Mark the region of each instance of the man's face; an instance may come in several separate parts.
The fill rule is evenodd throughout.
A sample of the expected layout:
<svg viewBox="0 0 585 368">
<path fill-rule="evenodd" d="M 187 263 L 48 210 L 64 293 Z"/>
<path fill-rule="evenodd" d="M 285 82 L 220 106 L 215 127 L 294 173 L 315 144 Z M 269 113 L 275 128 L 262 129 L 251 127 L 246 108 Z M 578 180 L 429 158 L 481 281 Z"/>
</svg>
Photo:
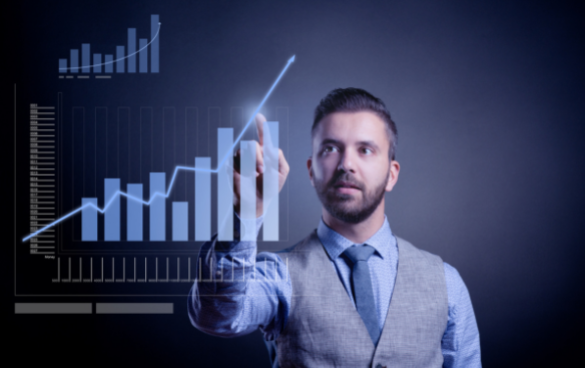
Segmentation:
<svg viewBox="0 0 585 368">
<path fill-rule="evenodd" d="M 361 112 L 339 112 L 328 115 L 319 123 L 313 137 L 313 153 L 307 163 L 311 180 L 324 207 L 334 217 L 346 223 L 358 223 L 370 217 L 383 201 L 385 192 L 391 190 L 397 179 L 397 163 L 390 160 L 388 155 L 390 144 L 385 122 L 372 112 L 363 111 Z"/>
</svg>

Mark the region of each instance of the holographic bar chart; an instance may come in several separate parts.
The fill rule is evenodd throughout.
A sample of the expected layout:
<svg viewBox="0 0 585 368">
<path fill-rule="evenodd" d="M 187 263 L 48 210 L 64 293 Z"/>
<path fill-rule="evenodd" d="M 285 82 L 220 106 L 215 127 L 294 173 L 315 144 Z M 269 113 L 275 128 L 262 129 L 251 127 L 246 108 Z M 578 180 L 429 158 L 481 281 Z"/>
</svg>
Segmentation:
<svg viewBox="0 0 585 368">
<path fill-rule="evenodd" d="M 233 171 L 234 136 L 232 128 L 218 128 L 217 143 L 217 161 L 224 163 L 216 170 L 211 169 L 211 157 L 194 157 L 194 165 L 190 171 L 194 171 L 194 205 L 192 210 L 188 201 L 172 201 L 170 217 L 166 216 L 167 201 L 175 180 L 174 176 L 168 184 L 166 172 L 149 172 L 149 198 L 144 198 L 143 183 L 126 183 L 126 193 L 121 191 L 123 184 L 119 178 L 104 178 L 104 218 L 103 239 L 108 242 L 125 240 L 130 241 L 209 241 L 212 237 L 212 173 L 217 172 L 217 208 L 218 238 L 223 241 L 234 240 Z M 264 209 L 263 241 L 279 241 L 278 174 L 278 122 L 264 122 L 265 144 L 263 149 L 265 168 L 263 181 L 264 191 L 263 195 Z M 256 240 L 256 141 L 240 141 L 241 156 L 240 161 L 240 175 L 241 195 L 239 216 L 241 225 L 240 238 L 247 241 Z M 98 198 L 81 198 L 82 214 L 81 240 L 85 242 L 94 242 L 101 238 L 98 233 Z M 122 218 L 126 221 L 126 239 L 121 239 Z M 121 198 L 127 201 L 125 208 L 127 214 L 122 214 Z M 166 232 L 167 226 L 171 227 L 171 239 L 167 239 Z M 193 226 L 194 237 L 189 238 L 189 226 Z M 143 229 L 146 224 L 148 239 L 144 239 Z"/>
<path fill-rule="evenodd" d="M 123 154 L 129 171 L 135 172 L 137 165 L 128 157 L 129 148 L 121 152 L 120 138 L 130 139 L 129 108 L 118 109 L 118 121 L 116 130 L 109 131 L 107 121 L 101 134 L 107 141 L 111 138 L 117 140 L 115 145 L 106 147 L 116 153 L 115 170 L 108 170 L 108 151 L 105 156 L 105 169 L 98 168 L 97 153 L 97 137 L 92 144 L 88 141 L 89 150 L 79 157 L 81 162 L 94 158 L 94 163 L 90 165 L 88 176 L 95 177 L 95 186 L 90 177 L 86 187 L 85 174 L 81 179 L 83 189 L 81 195 L 76 195 L 76 184 L 72 185 L 71 198 L 76 208 L 43 226 L 31 226 L 31 232 L 23 238 L 23 242 L 43 236 L 44 232 L 54 232 L 52 228 L 69 219 L 73 224 L 70 228 L 74 238 L 84 242 L 161 241 L 206 241 L 211 239 L 212 225 L 216 227 L 218 241 L 231 241 L 235 238 L 253 240 L 256 236 L 256 216 L 261 215 L 268 219 L 264 224 L 264 241 L 279 241 L 279 175 L 278 170 L 279 142 L 279 122 L 265 122 L 263 126 L 264 136 L 263 149 L 258 149 L 258 142 L 251 140 L 242 140 L 246 131 L 250 127 L 288 68 L 296 60 L 294 55 L 288 61 L 254 112 L 234 139 L 234 127 L 217 127 L 216 152 L 217 168 L 211 168 L 211 156 L 188 158 L 186 153 L 187 137 L 179 147 L 183 152 L 184 160 L 176 156 L 176 149 L 168 150 L 160 146 L 150 152 L 150 168 L 143 173 L 149 178 L 142 176 L 142 169 L 138 168 L 139 175 L 133 180 L 125 173 L 121 173 L 117 167 Z M 171 147 L 177 147 L 179 136 L 171 119 L 166 123 L 163 114 L 162 125 L 158 125 L 156 133 L 151 116 L 150 134 L 145 132 L 151 141 L 144 141 L 147 152 L 153 148 L 154 136 L 160 132 L 164 138 L 165 128 L 170 128 L 174 135 Z M 240 145 L 239 167 L 240 201 L 239 214 L 234 212 L 234 151 Z M 79 128 L 74 123 L 66 134 L 77 144 L 85 143 L 85 122 Z M 95 69 L 96 65 L 89 65 L 90 44 L 82 44 L 82 69 Z M 171 154 L 174 170 L 168 182 L 166 177 L 169 170 L 159 158 Z M 74 49 L 70 51 L 71 69 L 79 70 L 79 50 Z M 262 213 L 258 214 L 257 202 L 258 190 L 257 185 L 267 186 L 262 199 Z M 265 165 L 262 178 L 257 177 L 256 162 L 258 153 L 262 155 Z M 113 54 L 104 55 L 106 73 L 113 71 Z M 186 178 L 178 179 L 187 173 L 192 173 L 194 186 L 187 186 Z M 84 107 L 73 107 L 75 122 L 76 111 L 84 122 Z M 140 70 L 148 61 L 147 56 L 139 55 Z M 234 221 L 238 216 L 242 231 L 234 231 Z M 96 133 L 98 112 L 106 109 L 100 107 L 96 112 L 96 122 L 92 126 Z M 187 166 L 186 162 L 194 159 L 196 166 Z M 212 205 L 213 196 L 217 199 L 215 212 Z M 116 53 L 121 54 L 126 50 L 119 46 Z M 158 64 L 158 59 L 153 57 L 150 64 Z M 189 206 L 189 196 L 196 201 Z M 65 65 L 68 60 L 61 60 L 59 65 Z M 194 214 L 194 220 L 189 221 L 190 213 Z M 217 184 L 214 194 L 212 180 Z M 144 163 L 141 154 L 138 164 Z M 103 190 L 95 190 L 99 183 Z M 82 163 L 81 168 L 85 171 L 86 163 Z M 98 175 L 98 170 L 103 171 L 103 175 Z M 142 139 L 139 147 L 142 153 Z M 76 164 L 74 158 L 72 172 Z"/>
</svg>

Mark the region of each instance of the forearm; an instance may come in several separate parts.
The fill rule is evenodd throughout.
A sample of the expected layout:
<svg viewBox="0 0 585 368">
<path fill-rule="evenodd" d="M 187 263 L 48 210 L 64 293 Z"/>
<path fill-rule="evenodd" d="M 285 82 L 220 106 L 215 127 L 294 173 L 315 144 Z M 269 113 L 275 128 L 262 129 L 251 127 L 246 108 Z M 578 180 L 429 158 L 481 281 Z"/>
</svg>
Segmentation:
<svg viewBox="0 0 585 368">
<path fill-rule="evenodd" d="M 247 284 L 246 273 L 252 272 L 256 251 L 256 241 L 239 241 L 239 219 L 234 215 L 234 241 L 228 242 L 218 241 L 216 234 L 211 241 L 203 244 L 196 262 L 196 280 L 191 289 L 189 296 L 189 315 L 194 326 L 205 332 L 215 335 L 226 336 L 235 336 L 246 332 L 234 325 L 244 307 Z"/>
<path fill-rule="evenodd" d="M 215 239 L 203 245 L 196 263 L 196 280 L 189 294 L 188 310 L 190 318 L 194 326 L 207 333 L 218 336 L 231 337 L 247 334 L 259 328 L 268 329 L 271 334 L 280 327 L 283 313 L 288 311 L 286 300 L 283 296 L 290 288 L 287 270 L 280 265 L 281 261 L 279 257 L 270 253 L 261 254 L 260 259 L 256 260 L 256 241 L 247 241 L 219 242 Z M 235 218 L 235 236 L 239 236 L 239 220 Z M 262 225 L 260 218 L 257 229 Z"/>
</svg>

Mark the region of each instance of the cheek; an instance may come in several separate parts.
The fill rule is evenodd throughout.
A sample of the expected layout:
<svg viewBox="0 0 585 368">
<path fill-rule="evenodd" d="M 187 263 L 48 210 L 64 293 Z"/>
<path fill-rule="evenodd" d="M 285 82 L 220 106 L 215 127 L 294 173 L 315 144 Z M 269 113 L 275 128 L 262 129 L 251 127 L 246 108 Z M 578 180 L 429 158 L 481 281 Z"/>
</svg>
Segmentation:
<svg viewBox="0 0 585 368">
<path fill-rule="evenodd" d="M 382 184 L 382 183 L 386 183 L 387 175 L 389 168 L 388 166 L 380 165 L 375 165 L 371 167 L 363 167 L 362 172 L 367 181 L 370 186 L 378 186 Z"/>
<path fill-rule="evenodd" d="M 314 162 L 313 169 L 313 173 L 315 178 L 317 179 L 321 179 L 330 177 L 335 168 L 335 165 L 331 159 L 319 159 L 321 160 L 312 161 Z"/>
</svg>

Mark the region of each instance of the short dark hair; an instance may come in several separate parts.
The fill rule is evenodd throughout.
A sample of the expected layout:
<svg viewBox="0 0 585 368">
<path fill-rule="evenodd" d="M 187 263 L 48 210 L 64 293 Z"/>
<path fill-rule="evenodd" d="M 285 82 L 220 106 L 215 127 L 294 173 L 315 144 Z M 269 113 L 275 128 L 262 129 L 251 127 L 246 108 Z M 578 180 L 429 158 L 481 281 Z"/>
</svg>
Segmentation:
<svg viewBox="0 0 585 368">
<path fill-rule="evenodd" d="M 397 131 L 395 122 L 392 120 L 390 114 L 382 100 L 362 89 L 349 87 L 351 88 L 341 88 L 335 89 L 328 93 L 319 103 L 315 110 L 314 119 L 312 127 L 313 134 L 320 121 L 328 115 L 337 112 L 352 112 L 369 111 L 374 113 L 386 123 L 387 130 L 390 143 L 389 156 L 391 160 L 395 160 L 395 156 L 397 141 Z"/>
</svg>

